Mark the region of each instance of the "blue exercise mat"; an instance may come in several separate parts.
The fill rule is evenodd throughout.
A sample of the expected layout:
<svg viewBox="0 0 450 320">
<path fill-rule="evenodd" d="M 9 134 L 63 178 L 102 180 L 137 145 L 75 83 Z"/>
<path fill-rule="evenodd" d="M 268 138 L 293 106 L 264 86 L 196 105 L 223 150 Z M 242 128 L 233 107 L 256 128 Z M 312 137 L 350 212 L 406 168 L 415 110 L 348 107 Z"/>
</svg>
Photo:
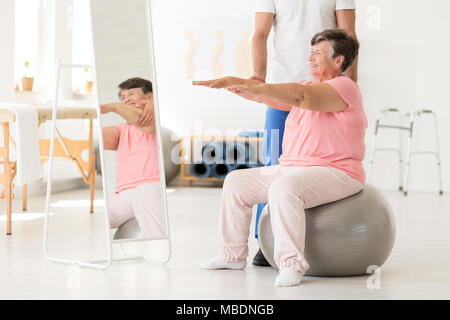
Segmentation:
<svg viewBox="0 0 450 320">
<path fill-rule="evenodd" d="M 211 176 L 221 179 L 223 179 L 234 169 L 234 165 L 230 164 L 215 164 L 211 166 Z"/>
<path fill-rule="evenodd" d="M 264 131 L 243 131 L 238 134 L 239 137 L 263 137 L 264 135 Z"/>
<path fill-rule="evenodd" d="M 225 161 L 226 144 L 225 141 L 217 141 L 208 144 L 202 147 L 202 159 L 204 163 L 209 164 L 224 163 Z"/>
<path fill-rule="evenodd" d="M 251 160 L 256 163 L 256 157 L 255 148 L 247 142 L 241 141 L 234 142 L 229 142 L 226 147 L 226 155 L 225 159 L 227 164 L 243 164 L 247 163 Z"/>
<path fill-rule="evenodd" d="M 192 176 L 199 178 L 206 178 L 211 176 L 212 169 L 210 165 L 203 163 L 200 163 L 196 164 L 192 164 L 190 168 L 190 173 L 191 171 Z"/>
</svg>

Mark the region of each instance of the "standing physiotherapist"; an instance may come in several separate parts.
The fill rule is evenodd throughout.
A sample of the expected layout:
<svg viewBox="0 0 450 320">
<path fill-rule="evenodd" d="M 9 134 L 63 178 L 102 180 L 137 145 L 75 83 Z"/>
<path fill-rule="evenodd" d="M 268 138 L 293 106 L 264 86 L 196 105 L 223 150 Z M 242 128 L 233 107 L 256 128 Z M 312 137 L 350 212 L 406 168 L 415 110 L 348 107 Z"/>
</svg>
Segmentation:
<svg viewBox="0 0 450 320">
<path fill-rule="evenodd" d="M 256 0 L 255 19 L 255 29 L 252 41 L 252 56 L 254 72 L 253 79 L 275 83 L 297 82 L 303 80 L 313 81 L 309 72 L 309 57 L 311 48 L 307 45 L 315 34 L 327 29 L 338 28 L 344 29 L 348 34 L 356 39 L 355 24 L 355 0 Z M 264 166 L 278 165 L 278 159 L 281 153 L 285 122 L 289 112 L 274 109 L 268 106 L 266 111 L 264 141 L 263 148 Z M 267 40 L 273 27 L 273 51 L 269 61 L 269 71 L 267 75 L 268 56 L 267 51 Z M 260 249 L 253 259 L 253 265 L 264 266 L 269 266 Z M 352 66 L 347 70 L 346 75 L 356 82 L 358 59 L 356 59 Z M 257 230 L 260 215 L 265 205 L 260 203 L 257 211 L 255 237 L 258 238 Z"/>
</svg>

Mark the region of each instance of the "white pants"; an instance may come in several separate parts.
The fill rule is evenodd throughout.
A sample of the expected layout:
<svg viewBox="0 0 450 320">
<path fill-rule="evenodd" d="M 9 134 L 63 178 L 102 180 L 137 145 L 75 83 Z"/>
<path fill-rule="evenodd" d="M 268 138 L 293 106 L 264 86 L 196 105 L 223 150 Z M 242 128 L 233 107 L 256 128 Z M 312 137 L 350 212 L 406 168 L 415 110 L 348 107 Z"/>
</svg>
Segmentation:
<svg viewBox="0 0 450 320">
<path fill-rule="evenodd" d="M 340 170 L 328 167 L 279 166 L 274 166 L 232 171 L 225 179 L 221 202 L 220 233 L 219 237 L 221 253 L 225 261 L 231 262 L 243 260 L 248 256 L 248 241 L 253 205 L 268 202 L 271 215 L 271 222 L 274 238 L 274 258 L 279 268 L 291 267 L 304 274 L 309 267 L 304 255 L 306 227 L 305 220 L 305 209 L 336 201 L 352 195 L 360 191 L 363 187 L 362 183 Z"/>
<path fill-rule="evenodd" d="M 154 182 L 152 183 L 144 183 L 135 188 L 127 189 L 120 192 L 111 194 L 108 199 L 109 219 L 111 228 L 118 228 L 124 223 L 133 218 L 137 219 L 143 237 L 147 238 L 151 238 L 164 236 L 164 225 L 161 201 L 161 186 L 160 182 Z"/>
</svg>

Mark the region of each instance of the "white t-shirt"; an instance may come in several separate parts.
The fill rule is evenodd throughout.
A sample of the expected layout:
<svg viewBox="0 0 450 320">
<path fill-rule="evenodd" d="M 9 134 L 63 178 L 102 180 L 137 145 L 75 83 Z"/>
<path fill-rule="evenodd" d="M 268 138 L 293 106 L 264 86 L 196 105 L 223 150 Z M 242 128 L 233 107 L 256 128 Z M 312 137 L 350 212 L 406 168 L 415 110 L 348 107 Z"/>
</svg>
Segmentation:
<svg viewBox="0 0 450 320">
<path fill-rule="evenodd" d="M 273 26 L 273 49 L 272 56 L 268 62 L 268 69 L 267 82 L 274 83 L 279 83 L 306 80 L 314 80 L 310 74 L 308 61 L 311 48 L 311 39 L 317 33 L 327 29 L 337 28 L 336 10 L 356 9 L 355 0 L 256 0 L 256 7 L 255 12 L 263 12 L 276 14 Z"/>
</svg>

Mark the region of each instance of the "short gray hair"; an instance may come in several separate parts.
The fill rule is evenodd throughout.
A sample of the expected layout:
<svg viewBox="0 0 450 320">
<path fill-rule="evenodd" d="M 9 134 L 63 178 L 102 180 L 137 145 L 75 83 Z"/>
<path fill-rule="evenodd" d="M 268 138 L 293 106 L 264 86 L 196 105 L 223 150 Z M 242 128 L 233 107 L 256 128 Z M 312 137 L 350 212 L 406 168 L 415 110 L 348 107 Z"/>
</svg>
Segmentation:
<svg viewBox="0 0 450 320">
<path fill-rule="evenodd" d="M 313 46 L 323 41 L 328 41 L 331 43 L 332 53 L 332 58 L 335 58 L 339 56 L 344 56 L 344 61 L 341 68 L 342 72 L 346 71 L 353 63 L 358 55 L 359 49 L 359 44 L 358 40 L 353 37 L 348 35 L 347 32 L 341 29 L 330 29 L 319 33 L 314 36 L 311 41 L 311 45 Z"/>
</svg>

